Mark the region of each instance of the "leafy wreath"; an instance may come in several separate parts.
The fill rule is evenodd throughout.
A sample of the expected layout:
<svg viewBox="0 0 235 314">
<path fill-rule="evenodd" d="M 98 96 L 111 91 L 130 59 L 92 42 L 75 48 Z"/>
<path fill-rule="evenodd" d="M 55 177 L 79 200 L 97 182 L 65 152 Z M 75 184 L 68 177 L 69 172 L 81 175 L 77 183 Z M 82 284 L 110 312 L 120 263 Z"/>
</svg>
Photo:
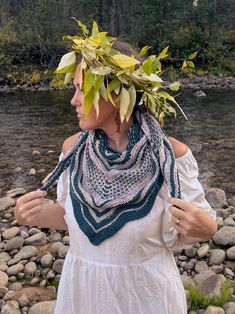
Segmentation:
<svg viewBox="0 0 235 314">
<path fill-rule="evenodd" d="M 99 111 L 99 100 L 101 96 L 116 107 L 116 103 L 120 101 L 120 116 L 121 122 L 128 121 L 133 111 L 134 105 L 146 105 L 163 126 L 165 116 L 173 114 L 176 118 L 176 112 L 175 105 L 179 108 L 183 115 L 188 120 L 183 111 L 174 98 L 168 91 L 177 91 L 180 87 L 180 82 L 177 81 L 167 85 L 160 76 L 162 72 L 161 60 L 167 57 L 168 46 L 157 56 L 152 54 L 142 62 L 136 59 L 134 55 L 128 56 L 111 47 L 117 38 L 108 36 L 107 32 L 99 32 L 97 23 L 94 20 L 91 34 L 89 37 L 89 31 L 85 25 L 78 20 L 74 18 L 82 32 L 82 36 L 65 36 L 64 38 L 72 41 L 72 51 L 63 55 L 55 72 L 65 74 L 64 84 L 68 84 L 73 79 L 78 63 L 77 58 L 77 54 L 81 56 L 81 65 L 83 73 L 83 77 L 81 85 L 84 95 L 84 114 L 86 118 L 94 104 L 94 106 L 98 117 Z M 146 46 L 141 49 L 140 54 L 141 57 L 145 56 L 151 46 Z M 136 104 L 136 97 L 137 93 L 141 93 L 140 103 Z M 193 59 L 197 53 L 193 53 L 188 59 Z M 112 91 L 116 94 L 115 101 L 112 96 Z M 184 62 L 183 67 L 186 67 Z"/>
</svg>

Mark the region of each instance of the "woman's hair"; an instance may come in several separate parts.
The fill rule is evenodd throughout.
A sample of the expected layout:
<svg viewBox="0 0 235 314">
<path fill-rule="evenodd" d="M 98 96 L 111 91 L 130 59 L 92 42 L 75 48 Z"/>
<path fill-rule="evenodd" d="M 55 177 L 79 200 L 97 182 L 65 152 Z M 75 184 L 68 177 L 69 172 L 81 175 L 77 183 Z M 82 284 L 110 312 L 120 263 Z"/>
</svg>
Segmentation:
<svg viewBox="0 0 235 314">
<path fill-rule="evenodd" d="M 112 47 L 120 52 L 129 56 L 133 55 L 138 61 L 143 62 L 144 60 L 144 58 L 140 56 L 140 54 L 129 44 L 118 39 L 113 43 Z"/>
</svg>

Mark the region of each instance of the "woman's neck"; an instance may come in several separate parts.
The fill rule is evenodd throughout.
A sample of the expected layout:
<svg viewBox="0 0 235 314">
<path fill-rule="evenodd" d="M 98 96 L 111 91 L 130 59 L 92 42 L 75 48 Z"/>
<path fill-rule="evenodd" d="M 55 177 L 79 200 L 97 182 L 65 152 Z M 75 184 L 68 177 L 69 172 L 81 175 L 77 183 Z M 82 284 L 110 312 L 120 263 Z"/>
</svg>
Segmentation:
<svg viewBox="0 0 235 314">
<path fill-rule="evenodd" d="M 125 150 L 128 144 L 129 140 L 128 136 L 128 132 L 129 128 L 133 125 L 134 120 L 132 116 L 131 116 L 128 122 L 125 119 L 120 125 L 120 132 L 117 132 L 116 122 L 115 124 L 115 122 L 106 127 L 102 128 L 102 130 L 106 133 L 108 140 L 109 145 L 114 149 L 117 151 L 121 152 Z"/>
</svg>

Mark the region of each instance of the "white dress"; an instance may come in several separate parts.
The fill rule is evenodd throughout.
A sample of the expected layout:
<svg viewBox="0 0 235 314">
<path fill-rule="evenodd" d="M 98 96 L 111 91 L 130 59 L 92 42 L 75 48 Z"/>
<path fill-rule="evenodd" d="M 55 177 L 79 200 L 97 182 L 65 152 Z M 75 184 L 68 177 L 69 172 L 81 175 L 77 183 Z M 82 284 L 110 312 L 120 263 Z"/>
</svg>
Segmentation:
<svg viewBox="0 0 235 314">
<path fill-rule="evenodd" d="M 70 241 L 70 247 L 65 259 L 57 294 L 57 301 L 54 314 L 186 314 L 187 310 L 184 290 L 174 258 L 173 249 L 182 245 L 178 239 L 178 232 L 171 226 L 170 219 L 169 204 L 167 200 L 170 196 L 164 183 L 149 214 L 140 219 L 126 223 L 115 235 L 105 240 L 97 246 L 91 244 L 86 236 L 80 229 L 75 219 L 69 193 L 69 169 L 67 169 L 59 179 L 57 187 L 57 195 L 58 201 L 65 209 L 66 213 L 64 217 L 68 225 Z M 181 186 L 182 199 L 189 201 L 208 212 L 215 220 L 215 213 L 205 198 L 203 189 L 198 180 L 198 167 L 190 148 L 185 155 L 176 159 Z"/>
</svg>

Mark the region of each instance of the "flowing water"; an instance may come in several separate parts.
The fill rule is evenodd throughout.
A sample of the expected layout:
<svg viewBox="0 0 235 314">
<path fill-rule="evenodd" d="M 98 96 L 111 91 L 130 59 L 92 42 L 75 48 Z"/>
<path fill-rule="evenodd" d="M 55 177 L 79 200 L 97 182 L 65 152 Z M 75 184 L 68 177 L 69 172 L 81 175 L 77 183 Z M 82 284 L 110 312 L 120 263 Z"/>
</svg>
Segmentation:
<svg viewBox="0 0 235 314">
<path fill-rule="evenodd" d="M 28 191 L 39 188 L 41 181 L 53 168 L 56 164 L 61 150 L 61 146 L 65 138 L 79 131 L 78 123 L 74 108 L 70 104 L 70 99 L 73 91 L 52 91 L 48 92 L 22 92 L 18 94 L 4 96 L 0 96 L 0 192 L 3 197 L 7 190 L 17 187 L 24 187 Z M 224 189 L 228 196 L 235 196 L 235 94 L 233 90 L 211 89 L 206 91 L 207 96 L 198 98 L 193 96 L 193 90 L 184 91 L 177 99 L 192 125 L 191 127 L 180 113 L 177 120 L 172 119 L 168 121 L 167 131 L 168 135 L 177 138 L 189 146 L 198 162 L 201 182 L 207 186 Z M 45 172 L 33 176 L 28 173 L 32 167 L 37 171 L 43 168 Z M 34 149 L 40 151 L 40 155 L 31 155 Z M 21 167 L 21 171 L 15 172 L 15 167 Z"/>
</svg>

